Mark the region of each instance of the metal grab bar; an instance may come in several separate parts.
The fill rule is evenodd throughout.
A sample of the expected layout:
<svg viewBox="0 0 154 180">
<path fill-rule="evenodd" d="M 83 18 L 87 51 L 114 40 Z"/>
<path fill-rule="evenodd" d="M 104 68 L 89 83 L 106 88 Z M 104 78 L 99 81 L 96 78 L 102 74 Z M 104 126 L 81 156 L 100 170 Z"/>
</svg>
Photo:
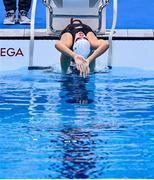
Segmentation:
<svg viewBox="0 0 154 180">
<path fill-rule="evenodd" d="M 36 10 L 37 0 L 33 0 L 32 8 L 31 19 L 30 35 L 30 39 L 29 50 L 29 67 L 32 67 L 33 65 L 34 51 L 34 40 L 35 30 L 34 32 L 35 26 L 35 20 Z"/>
<path fill-rule="evenodd" d="M 51 68 L 50 66 L 46 67 L 36 66 L 33 65 L 34 57 L 34 52 L 35 40 L 34 42 L 35 36 L 35 20 L 36 12 L 37 0 L 33 0 L 32 8 L 31 19 L 30 35 L 29 50 L 29 64 L 28 69 L 31 70 L 38 70 L 47 69 L 51 69 Z"/>
<path fill-rule="evenodd" d="M 37 0 L 33 0 L 32 8 L 31 19 L 30 37 L 29 52 L 29 69 L 33 68 L 34 49 L 34 36 L 35 30 L 34 32 L 35 26 L 35 20 L 36 10 Z M 112 26 L 109 37 L 109 47 L 107 63 L 107 66 L 110 70 L 112 67 L 112 49 L 113 51 L 112 42 L 112 38 L 114 33 L 117 20 L 117 0 L 114 0 L 113 11 L 113 19 Z M 53 9 L 49 2 L 48 4 L 46 0 L 43 0 L 43 4 L 44 2 L 45 4 L 49 9 L 51 16 L 51 21 L 53 18 Z M 102 8 L 102 10 L 100 9 L 99 9 L 100 11 L 100 15 L 101 13 L 103 9 L 103 8 L 108 4 L 104 4 L 105 5 L 99 8 Z M 106 0 L 107 3 L 110 1 L 108 0 Z M 100 20 L 101 18 L 103 16 L 100 16 Z M 99 29 L 101 27 L 98 27 L 98 31 Z M 49 68 L 48 66 L 47 68 Z"/>
<path fill-rule="evenodd" d="M 50 30 L 54 33 L 59 33 L 59 31 L 54 29 L 53 24 L 53 17 L 64 18 L 64 17 L 67 18 L 98 18 L 98 27 L 96 31 L 96 33 L 99 33 L 101 29 L 102 25 L 102 12 L 105 7 L 109 4 L 109 0 L 105 0 L 105 4 L 103 3 L 104 4 L 100 6 L 98 10 L 98 15 L 72 15 L 74 14 L 70 15 L 69 14 L 67 15 L 62 15 L 58 14 L 54 15 L 53 12 L 53 7 L 52 7 L 50 2 L 52 1 L 50 0 L 42 0 L 44 5 L 48 8 L 50 14 L 49 18 L 50 26 Z"/>
<path fill-rule="evenodd" d="M 108 52 L 107 67 L 110 69 L 112 69 L 112 64 L 113 56 L 112 58 L 113 54 L 113 41 L 112 43 L 113 34 L 114 34 L 117 21 L 117 14 L 118 4 L 117 0 L 113 0 L 113 4 L 114 2 L 113 7 L 113 20 L 111 30 L 109 36 L 109 48 Z"/>
</svg>

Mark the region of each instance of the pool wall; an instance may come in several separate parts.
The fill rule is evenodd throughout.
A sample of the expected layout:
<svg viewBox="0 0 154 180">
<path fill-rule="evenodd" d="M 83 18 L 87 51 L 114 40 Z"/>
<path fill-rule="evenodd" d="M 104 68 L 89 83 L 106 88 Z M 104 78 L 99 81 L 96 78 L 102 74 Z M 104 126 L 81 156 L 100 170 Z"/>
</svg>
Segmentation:
<svg viewBox="0 0 154 180">
<path fill-rule="evenodd" d="M 113 43 L 113 67 L 128 67 L 139 68 L 149 70 L 154 70 L 154 40 L 114 40 Z M 0 72 L 5 71 L 16 70 L 20 68 L 27 67 L 28 67 L 29 61 L 29 40 L 12 40 L 6 39 L 8 40 L 0 40 Z M 55 49 L 55 44 L 56 40 L 35 40 L 34 61 L 34 66 L 52 66 L 55 70 L 59 72 L 60 70 L 60 65 L 59 61 L 60 57 L 60 53 Z M 97 59 L 96 69 L 99 71 L 106 65 L 107 60 L 107 56 L 108 50 L 107 52 L 98 58 Z"/>
</svg>

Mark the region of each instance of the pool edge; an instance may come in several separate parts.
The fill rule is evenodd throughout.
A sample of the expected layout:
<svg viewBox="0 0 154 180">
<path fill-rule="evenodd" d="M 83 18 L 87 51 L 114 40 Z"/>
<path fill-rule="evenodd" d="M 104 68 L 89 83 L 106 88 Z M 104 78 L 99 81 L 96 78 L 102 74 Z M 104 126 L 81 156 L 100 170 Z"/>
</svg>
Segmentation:
<svg viewBox="0 0 154 180">
<path fill-rule="evenodd" d="M 127 39 L 136 40 L 134 39 L 140 40 L 138 39 L 144 40 L 142 39 L 153 40 L 154 38 L 154 29 L 120 29 L 116 29 L 115 32 L 114 36 L 113 34 L 113 39 L 122 39 L 122 40 Z M 30 29 L 0 29 L 0 39 L 29 39 L 30 37 Z M 35 38 L 38 39 L 47 39 L 54 40 L 59 38 L 60 37 L 53 35 L 55 34 L 47 34 L 47 33 L 46 29 L 35 29 Z M 98 34 L 98 37 L 101 38 L 108 39 L 108 37 L 109 33 L 105 34 L 107 35 L 102 34 Z"/>
</svg>

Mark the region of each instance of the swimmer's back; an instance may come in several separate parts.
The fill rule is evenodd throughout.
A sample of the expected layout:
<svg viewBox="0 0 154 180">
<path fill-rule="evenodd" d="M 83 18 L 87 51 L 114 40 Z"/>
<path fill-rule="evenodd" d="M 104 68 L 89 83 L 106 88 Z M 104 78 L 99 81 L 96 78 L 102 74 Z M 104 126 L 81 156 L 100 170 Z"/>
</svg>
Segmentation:
<svg viewBox="0 0 154 180">
<path fill-rule="evenodd" d="M 93 32 L 93 30 L 91 29 L 92 28 L 87 25 L 82 23 L 83 24 L 69 24 L 61 33 L 61 35 L 67 32 L 71 34 L 72 34 L 73 38 L 75 38 L 75 34 L 79 32 L 83 32 L 86 36 L 88 32 Z"/>
</svg>

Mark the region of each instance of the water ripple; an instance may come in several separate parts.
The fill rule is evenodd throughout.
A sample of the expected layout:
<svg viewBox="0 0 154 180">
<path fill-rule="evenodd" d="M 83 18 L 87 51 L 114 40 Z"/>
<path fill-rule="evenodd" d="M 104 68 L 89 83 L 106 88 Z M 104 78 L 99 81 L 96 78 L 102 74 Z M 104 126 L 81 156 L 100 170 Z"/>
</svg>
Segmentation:
<svg viewBox="0 0 154 180">
<path fill-rule="evenodd" d="M 145 72 L 134 75 L 127 73 L 119 74 L 113 71 L 113 73 L 99 74 L 91 75 L 88 79 L 83 79 L 73 75 L 65 76 L 58 74 L 52 74 L 41 72 L 25 73 L 27 74 L 4 75 L 0 81 L 0 153 L 1 164 L 0 169 L 0 178 L 97 178 L 153 178 L 154 163 L 154 120 L 154 79 L 150 74 Z"/>
</svg>

